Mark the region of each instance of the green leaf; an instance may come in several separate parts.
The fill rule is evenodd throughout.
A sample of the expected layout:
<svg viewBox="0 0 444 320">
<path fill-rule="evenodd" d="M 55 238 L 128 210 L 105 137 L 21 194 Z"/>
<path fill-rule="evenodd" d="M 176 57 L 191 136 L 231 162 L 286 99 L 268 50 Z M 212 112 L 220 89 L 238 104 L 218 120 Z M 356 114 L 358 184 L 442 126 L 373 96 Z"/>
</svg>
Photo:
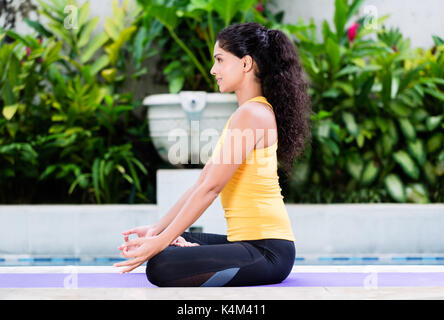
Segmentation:
<svg viewBox="0 0 444 320">
<path fill-rule="evenodd" d="M 96 51 L 102 47 L 109 39 L 106 33 L 102 32 L 93 38 L 90 42 L 86 47 L 80 58 L 80 61 L 84 64 L 88 62 L 92 57 Z"/>
<path fill-rule="evenodd" d="M 35 30 L 40 34 L 48 38 L 50 38 L 53 34 L 44 27 L 40 22 L 36 21 L 32 21 L 27 18 L 24 18 L 25 23 Z"/>
<path fill-rule="evenodd" d="M 95 75 L 109 64 L 109 58 L 107 55 L 103 55 L 94 61 L 94 62 L 91 66 L 90 72 L 92 76 L 96 76 Z"/>
<path fill-rule="evenodd" d="M 97 203 L 101 203 L 100 197 L 99 180 L 99 173 L 100 175 L 99 169 L 100 163 L 100 159 L 96 158 L 93 163 L 92 169 L 92 173 L 93 183 L 94 192 L 96 199 Z"/>
<path fill-rule="evenodd" d="M 406 197 L 407 201 L 414 203 L 418 203 L 422 204 L 429 203 L 428 194 L 426 187 L 423 184 L 419 183 L 412 183 L 407 186 L 406 191 Z"/>
<path fill-rule="evenodd" d="M 81 30 L 80 36 L 78 42 L 77 41 L 77 46 L 79 49 L 84 47 L 89 42 L 91 33 L 95 28 L 100 20 L 99 17 L 95 17 L 89 21 L 88 22 Z"/>
<path fill-rule="evenodd" d="M 401 130 L 405 136 L 407 138 L 412 140 L 416 138 L 416 131 L 411 123 L 408 118 L 399 118 L 398 122 L 399 122 Z"/>
<path fill-rule="evenodd" d="M 348 9 L 346 21 L 350 20 L 351 17 L 357 12 L 364 2 L 366 0 L 354 0 L 351 5 L 350 5 Z"/>
<path fill-rule="evenodd" d="M 212 0 L 210 3 L 212 8 L 217 12 L 224 22 L 224 26 L 228 26 L 239 11 L 245 11 L 250 8 L 254 5 L 256 1 L 246 0 L 248 1 L 228 0 L 223 1 L 217 0 Z"/>
<path fill-rule="evenodd" d="M 57 169 L 57 165 L 49 165 L 39 177 L 38 180 L 43 180 L 53 172 Z"/>
<path fill-rule="evenodd" d="M 434 185 L 435 185 L 437 181 L 437 177 L 436 173 L 435 168 L 431 162 L 427 161 L 426 161 L 423 167 L 423 169 L 424 175 L 428 183 L 433 186 Z"/>
<path fill-rule="evenodd" d="M 375 161 L 371 160 L 366 164 L 364 169 L 362 173 L 361 181 L 362 185 L 367 186 L 371 184 L 377 177 L 380 170 L 378 165 L 377 165 Z"/>
<path fill-rule="evenodd" d="M 175 77 L 169 81 L 169 92 L 172 93 L 178 93 L 182 88 L 185 81 L 185 78 L 181 75 Z"/>
<path fill-rule="evenodd" d="M 345 166 L 348 173 L 357 181 L 361 180 L 360 179 L 364 164 L 361 158 L 358 154 L 354 153 L 355 154 L 348 155 L 346 158 L 346 166 Z"/>
<path fill-rule="evenodd" d="M 152 5 L 147 12 L 147 14 L 155 18 L 161 23 L 168 29 L 171 30 L 175 30 L 178 24 L 178 20 L 176 12 L 177 8 L 173 7 L 169 7 L 157 5 Z"/>
<path fill-rule="evenodd" d="M 84 189 L 87 188 L 88 184 L 88 177 L 91 175 L 89 174 L 81 174 L 76 177 L 76 179 L 71 185 L 68 191 L 69 194 L 72 194 L 77 184 L 82 188 Z"/>
<path fill-rule="evenodd" d="M 426 126 L 429 131 L 432 131 L 436 129 L 439 125 L 444 117 L 441 115 L 439 116 L 428 117 L 426 120 Z"/>
<path fill-rule="evenodd" d="M 402 168 L 405 173 L 409 176 L 414 179 L 418 179 L 419 177 L 419 173 L 420 173 L 418 168 L 412 159 L 407 152 L 401 150 L 393 154 L 394 159 Z"/>
<path fill-rule="evenodd" d="M 79 8 L 78 13 L 78 22 L 77 20 L 78 26 L 78 30 L 80 30 L 84 25 L 88 19 L 90 15 L 90 6 L 89 1 L 85 1 L 85 3 Z M 98 18 L 98 17 L 95 18 L 91 20 L 99 19 Z"/>
<path fill-rule="evenodd" d="M 388 174 L 384 180 L 384 183 L 387 190 L 391 197 L 395 200 L 402 203 L 406 201 L 406 191 L 404 185 L 400 179 L 396 174 Z"/>
<path fill-rule="evenodd" d="M 382 138 L 382 146 L 383 150 L 382 151 L 384 156 L 388 156 L 392 152 L 395 145 L 395 143 L 391 136 L 387 135 L 383 135 Z"/>
<path fill-rule="evenodd" d="M 399 140 L 399 136 L 398 131 L 396 127 L 395 123 L 392 119 L 388 119 L 388 133 L 392 139 L 395 146 L 397 144 Z"/>
<path fill-rule="evenodd" d="M 436 46 L 439 46 L 444 44 L 444 40 L 439 37 L 435 35 L 432 36 L 432 37 Z"/>
<path fill-rule="evenodd" d="M 335 8 L 334 21 L 336 29 L 337 39 L 339 40 L 343 37 L 344 33 L 344 28 L 347 21 L 347 1 L 341 0 L 335 0 Z"/>
<path fill-rule="evenodd" d="M 336 34 L 333 33 L 327 21 L 325 20 L 323 21 L 322 30 L 324 43 L 326 44 L 328 39 L 330 38 L 336 41 L 337 39 L 337 38 Z"/>
<path fill-rule="evenodd" d="M 332 39 L 328 38 L 326 46 L 327 55 L 328 59 L 329 62 L 333 72 L 334 72 L 339 69 L 340 61 L 341 60 L 340 49 L 339 45 Z M 343 0 L 338 0 L 341 1 Z"/>
<path fill-rule="evenodd" d="M 422 140 L 418 139 L 417 139 L 413 141 L 409 140 L 407 141 L 407 145 L 409 153 L 413 158 L 415 158 L 418 164 L 422 165 L 425 163 L 426 159 L 426 152 L 424 144 Z"/>
<path fill-rule="evenodd" d="M 437 90 L 433 90 L 429 88 L 424 88 L 424 91 L 431 95 L 432 96 L 442 101 L 444 101 L 444 94 Z"/>
<path fill-rule="evenodd" d="M 358 125 L 357 125 L 353 114 L 349 112 L 343 112 L 342 117 L 347 129 L 350 134 L 356 138 L 357 137 L 358 137 L 359 132 L 359 128 Z"/>
<path fill-rule="evenodd" d="M 415 109 L 412 114 L 411 117 L 412 121 L 416 123 L 418 123 L 422 122 L 429 117 L 429 115 L 427 111 L 421 108 L 422 109 Z"/>
<path fill-rule="evenodd" d="M 117 69 L 115 68 L 108 68 L 110 69 L 105 69 L 101 71 L 101 74 L 104 79 L 108 82 L 113 82 L 115 80 L 117 73 Z"/>
<path fill-rule="evenodd" d="M 392 78 L 391 93 L 391 99 L 395 99 L 398 93 L 398 92 L 400 81 L 398 77 L 393 76 Z"/>
<path fill-rule="evenodd" d="M 17 33 L 13 31 L 7 29 L 6 34 L 7 35 L 12 38 L 23 43 L 24 45 L 29 47 L 33 47 L 33 42 L 27 37 L 26 36 L 24 37 Z"/>
<path fill-rule="evenodd" d="M 57 42 L 51 41 L 48 45 L 43 55 L 44 63 L 48 65 L 50 65 L 61 58 L 59 54 L 61 50 L 63 45 L 63 41 L 59 41 Z"/>
<path fill-rule="evenodd" d="M 12 119 L 12 118 L 15 114 L 19 106 L 19 104 L 13 104 L 15 105 L 11 105 L 3 107 L 2 115 L 3 113 L 3 115 L 8 121 Z"/>
<path fill-rule="evenodd" d="M 395 101 L 391 101 L 389 104 L 389 106 L 394 115 L 400 117 L 407 117 L 410 115 L 411 111 L 411 109 L 407 107 L 403 104 L 399 102 Z"/>
<path fill-rule="evenodd" d="M 119 55 L 120 50 L 123 46 L 131 37 L 133 33 L 137 30 L 137 26 L 132 26 L 122 30 L 115 42 L 113 43 L 108 47 L 106 49 L 109 55 L 110 64 L 114 66 L 117 62 Z"/>
<path fill-rule="evenodd" d="M 120 30 L 116 24 L 113 18 L 109 17 L 106 18 L 105 26 L 105 30 L 109 37 L 115 41 L 117 40 L 120 34 Z"/>
<path fill-rule="evenodd" d="M 442 147 L 444 143 L 444 138 L 442 133 L 440 132 L 436 133 L 432 136 L 432 137 L 428 139 L 427 144 L 427 151 L 428 153 L 432 153 L 438 150 L 442 149 Z"/>
<path fill-rule="evenodd" d="M 338 147 L 337 143 L 332 140 L 328 138 L 327 139 L 323 139 L 323 141 L 336 156 L 338 156 L 340 152 L 339 145 Z"/>
</svg>

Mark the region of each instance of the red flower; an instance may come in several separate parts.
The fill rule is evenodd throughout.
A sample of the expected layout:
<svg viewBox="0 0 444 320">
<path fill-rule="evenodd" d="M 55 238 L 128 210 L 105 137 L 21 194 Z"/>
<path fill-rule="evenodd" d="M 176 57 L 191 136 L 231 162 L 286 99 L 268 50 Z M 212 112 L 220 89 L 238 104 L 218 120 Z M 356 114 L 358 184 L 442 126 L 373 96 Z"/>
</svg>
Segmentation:
<svg viewBox="0 0 444 320">
<path fill-rule="evenodd" d="M 31 53 L 31 48 L 30 47 L 26 47 L 26 53 L 28 57 Z"/>
<path fill-rule="evenodd" d="M 358 27 L 360 26 L 359 23 L 355 22 L 357 23 L 352 24 L 348 30 L 348 38 L 350 43 L 354 43 L 353 42 L 356 36 Z"/>
<path fill-rule="evenodd" d="M 257 4 L 255 7 L 256 10 L 262 13 L 264 10 L 263 5 L 261 4 Z"/>
</svg>

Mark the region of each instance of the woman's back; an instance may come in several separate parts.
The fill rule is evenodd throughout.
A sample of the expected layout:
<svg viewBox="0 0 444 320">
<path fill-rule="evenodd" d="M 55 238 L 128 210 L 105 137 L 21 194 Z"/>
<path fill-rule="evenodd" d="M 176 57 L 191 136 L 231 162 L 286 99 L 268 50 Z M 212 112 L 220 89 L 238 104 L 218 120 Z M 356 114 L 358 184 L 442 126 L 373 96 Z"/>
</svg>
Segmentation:
<svg viewBox="0 0 444 320">
<path fill-rule="evenodd" d="M 227 233 L 229 241 L 251 240 L 276 238 L 277 239 L 295 240 L 292 232 L 290 223 L 279 184 L 279 178 L 277 174 L 277 151 L 278 145 L 277 141 L 266 147 L 254 149 L 239 167 L 220 193 L 221 203 L 224 210 L 228 228 Z M 232 117 L 230 117 L 225 126 L 212 155 L 213 159 L 220 150 L 226 135 Z M 271 107 L 265 97 L 260 96 L 247 100 L 265 103 Z"/>
</svg>

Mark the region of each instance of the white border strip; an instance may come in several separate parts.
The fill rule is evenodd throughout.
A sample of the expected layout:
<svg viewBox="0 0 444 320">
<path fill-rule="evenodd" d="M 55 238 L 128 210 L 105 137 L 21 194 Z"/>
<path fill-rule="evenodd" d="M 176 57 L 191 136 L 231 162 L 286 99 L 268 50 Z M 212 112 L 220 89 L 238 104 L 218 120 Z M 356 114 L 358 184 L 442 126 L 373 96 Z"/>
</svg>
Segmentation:
<svg viewBox="0 0 444 320">
<path fill-rule="evenodd" d="M 336 266 L 317 266 L 319 265 L 305 266 L 297 265 L 292 268 L 292 272 L 297 273 L 306 273 L 311 272 L 315 273 L 320 272 L 336 273 L 347 272 L 361 272 L 365 273 L 380 272 L 444 272 L 444 265 L 362 265 L 354 265 L 350 266 L 346 265 Z M 4 266 L 0 267 L 0 273 L 70 273 L 74 272 L 81 273 L 118 273 L 122 269 L 111 266 L 82 266 L 70 265 L 68 266 Z M 145 266 L 141 266 L 133 270 L 131 273 L 145 273 Z"/>
</svg>

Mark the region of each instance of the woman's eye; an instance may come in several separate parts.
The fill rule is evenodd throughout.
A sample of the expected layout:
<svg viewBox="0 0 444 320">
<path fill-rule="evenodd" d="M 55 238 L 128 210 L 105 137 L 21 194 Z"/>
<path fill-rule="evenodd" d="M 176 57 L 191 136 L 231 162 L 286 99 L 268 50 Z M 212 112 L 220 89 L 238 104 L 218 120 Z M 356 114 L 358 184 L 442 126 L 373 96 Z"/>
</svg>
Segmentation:
<svg viewBox="0 0 444 320">
<path fill-rule="evenodd" d="M 219 58 L 216 60 L 219 62 L 222 60 Z"/>
</svg>

